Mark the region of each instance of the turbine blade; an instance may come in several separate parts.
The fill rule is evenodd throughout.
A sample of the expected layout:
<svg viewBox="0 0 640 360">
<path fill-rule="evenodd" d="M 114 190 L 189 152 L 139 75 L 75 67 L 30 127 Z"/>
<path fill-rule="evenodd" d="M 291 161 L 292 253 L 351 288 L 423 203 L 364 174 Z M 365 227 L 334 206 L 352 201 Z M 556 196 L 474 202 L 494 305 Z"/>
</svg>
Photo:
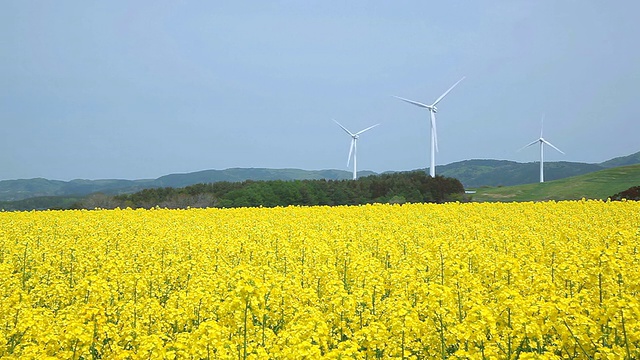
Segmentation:
<svg viewBox="0 0 640 360">
<path fill-rule="evenodd" d="M 447 94 L 463 80 L 466 78 L 464 76 L 459 80 L 444 93 L 430 106 L 434 106 L 438 104 Z"/>
<path fill-rule="evenodd" d="M 425 108 L 430 109 L 431 107 L 431 106 L 418 102 L 403 98 L 397 96 L 393 96 L 396 98 L 414 105 Z"/>
<path fill-rule="evenodd" d="M 354 148 L 356 139 L 354 138 L 352 138 L 349 154 L 348 158 L 347 167 L 349 167 L 350 162 Z"/>
<path fill-rule="evenodd" d="M 354 136 L 356 135 L 352 133 L 342 125 L 334 119 L 332 120 L 338 125 L 348 134 L 353 137 Z"/>
<path fill-rule="evenodd" d="M 559 152 L 563 154 L 565 154 L 565 153 L 552 144 L 546 140 L 543 139 L 542 141 L 546 144 L 550 146 Z"/>
<path fill-rule="evenodd" d="M 544 120 L 545 114 L 543 113 L 541 120 L 541 131 L 540 138 L 543 138 L 543 130 Z"/>
<path fill-rule="evenodd" d="M 541 140 L 539 139 L 537 140 L 536 140 L 532 142 L 517 150 L 517 151 L 521 151 L 522 150 L 539 142 Z"/>
<path fill-rule="evenodd" d="M 355 135 L 358 135 L 363 133 L 375 127 L 380 125 L 381 124 L 376 124 L 372 126 L 371 126 L 356 133 Z"/>
<path fill-rule="evenodd" d="M 435 117 L 435 113 L 432 111 L 430 111 L 431 125 L 431 130 L 433 133 L 433 138 L 435 145 L 436 152 L 439 152 L 438 146 L 437 135 L 436 121 Z"/>
</svg>

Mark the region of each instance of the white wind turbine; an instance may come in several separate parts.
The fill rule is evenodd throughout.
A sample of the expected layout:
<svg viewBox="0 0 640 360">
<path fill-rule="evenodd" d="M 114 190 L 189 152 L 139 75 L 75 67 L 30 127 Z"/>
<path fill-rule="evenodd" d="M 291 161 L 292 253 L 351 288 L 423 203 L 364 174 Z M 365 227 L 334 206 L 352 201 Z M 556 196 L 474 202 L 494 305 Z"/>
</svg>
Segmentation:
<svg viewBox="0 0 640 360">
<path fill-rule="evenodd" d="M 429 105 L 407 99 L 396 96 L 393 96 L 399 99 L 409 103 L 429 110 L 430 114 L 431 141 L 431 152 L 430 175 L 431 177 L 435 177 L 435 152 L 438 151 L 437 137 L 436 124 L 435 114 L 438 110 L 436 106 L 450 91 L 462 81 L 466 77 L 463 77 L 459 80 L 438 98 L 437 98 L 433 104 Z"/>
<path fill-rule="evenodd" d="M 565 155 L 565 153 L 549 142 L 543 138 L 543 128 L 544 114 L 541 121 L 541 129 L 540 138 L 528 144 L 522 148 L 517 151 L 520 151 L 527 147 L 531 146 L 539 142 L 540 160 L 540 183 L 544 183 L 544 144 L 548 145 L 559 152 Z"/>
<path fill-rule="evenodd" d="M 357 176 L 357 142 L 359 135 L 381 124 L 376 124 L 360 131 L 355 133 L 351 132 L 342 125 L 335 120 L 333 120 L 336 124 L 342 128 L 346 133 L 350 135 L 352 139 L 348 158 L 347 167 L 349 166 L 352 154 L 353 154 L 353 180 L 356 180 Z"/>
</svg>

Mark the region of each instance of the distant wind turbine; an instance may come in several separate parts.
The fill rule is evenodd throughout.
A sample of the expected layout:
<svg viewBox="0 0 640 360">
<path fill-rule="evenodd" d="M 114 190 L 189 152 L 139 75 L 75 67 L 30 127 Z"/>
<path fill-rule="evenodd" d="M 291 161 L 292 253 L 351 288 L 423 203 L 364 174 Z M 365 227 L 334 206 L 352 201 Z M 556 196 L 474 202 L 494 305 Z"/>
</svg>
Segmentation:
<svg viewBox="0 0 640 360">
<path fill-rule="evenodd" d="M 559 152 L 565 155 L 565 153 L 549 142 L 543 138 L 543 130 L 544 114 L 541 121 L 541 129 L 540 138 L 528 144 L 522 148 L 517 151 L 520 151 L 527 147 L 531 146 L 539 142 L 540 154 L 540 183 L 544 183 L 544 144 L 548 145 Z"/>
<path fill-rule="evenodd" d="M 462 81 L 466 77 L 463 77 L 459 80 L 438 98 L 430 105 L 425 104 L 396 96 L 393 96 L 401 100 L 420 107 L 428 109 L 430 113 L 431 142 L 431 153 L 430 176 L 435 178 L 435 152 L 438 151 L 436 124 L 435 114 L 438 110 L 436 106 L 448 93 Z"/>
<path fill-rule="evenodd" d="M 357 142 L 359 135 L 381 124 L 376 124 L 360 131 L 355 133 L 351 132 L 342 125 L 335 120 L 333 120 L 336 124 L 342 128 L 346 133 L 350 135 L 352 139 L 348 158 L 347 167 L 349 166 L 351 159 L 353 153 L 353 180 L 356 180 L 357 176 Z"/>
</svg>

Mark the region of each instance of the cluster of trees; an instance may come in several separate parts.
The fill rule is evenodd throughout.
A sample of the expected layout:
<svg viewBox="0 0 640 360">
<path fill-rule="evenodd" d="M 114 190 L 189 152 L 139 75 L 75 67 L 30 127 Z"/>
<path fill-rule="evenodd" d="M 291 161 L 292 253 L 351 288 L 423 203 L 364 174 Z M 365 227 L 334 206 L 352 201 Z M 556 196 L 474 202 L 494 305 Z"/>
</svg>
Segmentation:
<svg viewBox="0 0 640 360">
<path fill-rule="evenodd" d="M 357 180 L 323 180 L 265 181 L 221 182 L 193 185 L 182 188 L 160 188 L 146 189 L 136 193 L 112 196 L 94 195 L 76 204 L 76 208 L 113 208 L 117 207 L 146 208 L 158 207 L 169 208 L 204 207 L 269 207 L 295 205 L 353 205 L 371 203 L 442 202 L 463 200 L 464 187 L 457 179 L 438 176 L 433 178 L 420 171 L 395 173 L 364 177 Z"/>
</svg>

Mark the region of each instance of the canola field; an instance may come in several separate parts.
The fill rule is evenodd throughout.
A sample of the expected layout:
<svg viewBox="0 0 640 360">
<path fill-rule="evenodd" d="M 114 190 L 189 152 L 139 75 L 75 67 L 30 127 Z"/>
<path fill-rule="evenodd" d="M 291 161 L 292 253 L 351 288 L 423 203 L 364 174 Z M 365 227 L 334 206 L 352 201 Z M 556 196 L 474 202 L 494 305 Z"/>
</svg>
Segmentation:
<svg viewBox="0 0 640 360">
<path fill-rule="evenodd" d="M 561 202 L 490 204 L 426 204 L 228 209 L 51 211 L 0 213 L 0 359 L 374 359 L 381 358 L 442 359 L 640 359 L 640 202 L 573 201 Z"/>
</svg>

